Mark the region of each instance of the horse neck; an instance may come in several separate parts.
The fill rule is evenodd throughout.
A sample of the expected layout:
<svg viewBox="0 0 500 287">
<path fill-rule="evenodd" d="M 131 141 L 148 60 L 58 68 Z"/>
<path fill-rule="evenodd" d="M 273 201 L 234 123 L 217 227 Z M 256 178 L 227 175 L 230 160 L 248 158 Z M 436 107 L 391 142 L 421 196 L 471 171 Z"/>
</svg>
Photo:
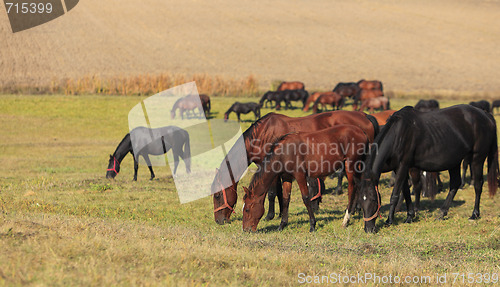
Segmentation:
<svg viewBox="0 0 500 287">
<path fill-rule="evenodd" d="M 235 104 L 233 104 L 225 113 L 224 115 L 227 116 L 228 115 L 233 111 L 234 111 Z"/>
<path fill-rule="evenodd" d="M 378 179 L 383 171 L 383 167 L 387 160 L 393 156 L 394 149 L 394 145 L 397 138 L 395 133 L 396 127 L 393 126 L 392 128 L 388 127 L 384 128 L 383 132 L 379 135 L 378 135 L 372 148 L 370 154 L 367 158 L 368 166 L 374 176 Z"/>
<path fill-rule="evenodd" d="M 128 133 L 122 140 L 117 147 L 113 155 L 113 157 L 117 159 L 120 163 L 127 154 L 129 152 L 132 150 L 132 146 L 131 142 L 130 133 Z"/>
<path fill-rule="evenodd" d="M 273 162 L 280 159 L 274 154 L 270 154 L 272 155 L 267 156 L 264 162 L 257 173 L 255 173 L 249 186 L 249 187 L 253 192 L 254 196 L 259 197 L 265 195 L 265 194 L 275 178 L 283 171 L 281 170 L 274 169 Z M 283 167 L 283 164 L 278 166 Z"/>
</svg>

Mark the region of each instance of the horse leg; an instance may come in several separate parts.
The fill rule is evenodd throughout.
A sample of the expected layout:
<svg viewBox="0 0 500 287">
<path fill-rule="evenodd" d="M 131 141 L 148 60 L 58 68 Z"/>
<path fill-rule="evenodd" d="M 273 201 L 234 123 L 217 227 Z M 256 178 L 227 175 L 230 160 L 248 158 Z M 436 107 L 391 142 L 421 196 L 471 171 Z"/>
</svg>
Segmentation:
<svg viewBox="0 0 500 287">
<path fill-rule="evenodd" d="M 173 175 L 175 176 L 177 169 L 177 168 L 179 164 L 179 153 L 178 153 L 174 151 L 173 150 L 174 160 L 174 170 Z"/>
<path fill-rule="evenodd" d="M 483 176 L 483 165 L 484 161 L 479 161 L 475 160 L 471 165 L 471 175 L 473 179 L 474 177 L 475 200 L 474 209 L 472 215 L 469 219 L 472 220 L 479 219 L 480 217 L 480 202 L 482 191 L 483 181 L 484 183 Z"/>
<path fill-rule="evenodd" d="M 280 225 L 278 229 L 280 231 L 284 229 L 288 223 L 288 212 L 290 199 L 291 193 L 292 182 L 288 180 L 284 180 L 283 183 L 283 206 L 282 217 Z"/>
<path fill-rule="evenodd" d="M 461 182 L 460 173 L 460 166 L 457 167 L 449 170 L 450 180 L 449 185 L 450 183 L 450 190 L 443 205 L 440 210 L 441 210 L 441 214 L 439 215 L 437 219 L 444 219 L 444 218 L 447 214 L 449 210 L 449 208 L 456 194 Z"/>
<path fill-rule="evenodd" d="M 155 175 L 153 171 L 151 162 L 148 155 L 146 154 L 144 154 L 143 157 L 145 159 L 146 163 L 147 164 L 151 174 L 151 176 L 150 180 L 153 180 L 155 177 Z"/>
<path fill-rule="evenodd" d="M 277 191 L 278 185 L 277 187 L 278 178 L 276 178 L 271 184 L 271 185 L 268 191 L 268 196 L 269 204 L 268 213 L 265 218 L 264 220 L 268 221 L 273 219 L 275 216 L 275 199 L 277 195 Z"/>
<path fill-rule="evenodd" d="M 466 174 L 469 163 L 468 165 L 468 160 L 466 157 L 463 161 L 462 166 L 462 173 L 461 184 L 459 188 L 462 189 L 463 189 L 466 183 Z"/>
<path fill-rule="evenodd" d="M 354 212 L 354 204 L 356 195 L 354 185 L 354 177 L 353 168 L 349 160 L 348 161 L 347 159 L 345 168 L 348 181 L 348 203 L 345 216 L 344 217 L 342 225 L 343 227 L 347 227 L 351 216 Z"/>
<path fill-rule="evenodd" d="M 335 191 L 337 195 L 341 195 L 343 193 L 342 188 L 342 184 L 343 178 L 345 174 L 345 171 L 343 170 L 337 173 L 338 183 L 337 187 Z"/>
<path fill-rule="evenodd" d="M 310 232 L 314 232 L 315 230 L 316 221 L 313 210 L 311 206 L 311 198 L 309 195 L 309 191 L 307 187 L 307 181 L 305 175 L 306 174 L 299 174 L 296 176 L 296 180 L 299 186 L 302 196 L 302 198 L 303 202 L 307 209 L 309 217 L 310 228 Z"/>
<path fill-rule="evenodd" d="M 408 217 L 411 217 L 411 214 L 414 214 L 413 208 L 410 209 L 412 206 L 409 188 L 409 186 L 407 190 L 404 185 L 408 186 L 408 176 L 409 172 L 408 168 L 403 163 L 398 169 L 396 173 L 396 179 L 392 194 L 391 194 L 389 215 L 386 221 L 386 225 L 391 225 L 394 221 L 394 216 L 395 210 L 399 200 L 400 193 L 402 192 L 405 197 L 407 208 Z"/>
<path fill-rule="evenodd" d="M 139 166 L 138 161 L 134 155 L 133 152 L 132 154 L 134 161 L 134 175 L 133 180 L 136 181 L 137 181 L 138 168 Z"/>
<path fill-rule="evenodd" d="M 422 189 L 422 178 L 420 169 L 412 168 L 410 170 L 410 175 L 413 185 L 413 189 L 415 196 L 415 212 L 419 212 L 418 211 L 420 207 L 420 197 Z"/>
<path fill-rule="evenodd" d="M 236 115 L 237 113 L 238 122 L 241 122 L 240 115 L 241 114 L 237 112 Z"/>
<path fill-rule="evenodd" d="M 439 193 L 443 191 L 443 184 L 440 177 L 440 173 L 438 172 L 436 172 L 437 184 L 437 193 Z"/>
</svg>

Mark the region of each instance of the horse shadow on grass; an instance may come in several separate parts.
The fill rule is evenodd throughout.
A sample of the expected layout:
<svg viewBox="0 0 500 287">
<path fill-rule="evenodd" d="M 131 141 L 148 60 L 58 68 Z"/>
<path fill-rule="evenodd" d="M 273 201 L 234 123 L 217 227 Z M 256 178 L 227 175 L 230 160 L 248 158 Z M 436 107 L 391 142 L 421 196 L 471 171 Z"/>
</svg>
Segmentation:
<svg viewBox="0 0 500 287">
<path fill-rule="evenodd" d="M 341 222 L 345 213 L 344 211 L 334 210 L 333 211 L 321 209 L 315 212 L 316 222 L 316 228 L 321 228 L 333 221 L 337 221 Z M 307 215 L 307 210 L 304 209 L 296 213 L 289 213 L 289 220 L 288 224 L 286 228 L 290 228 L 290 227 L 294 228 L 299 227 L 306 225 L 309 227 L 309 220 L 302 219 L 294 220 L 293 218 L 303 215 Z M 281 222 L 281 218 L 276 218 L 272 219 L 277 223 L 275 224 L 269 225 L 265 227 L 258 229 L 259 232 L 274 232 L 278 231 L 279 226 Z"/>
</svg>

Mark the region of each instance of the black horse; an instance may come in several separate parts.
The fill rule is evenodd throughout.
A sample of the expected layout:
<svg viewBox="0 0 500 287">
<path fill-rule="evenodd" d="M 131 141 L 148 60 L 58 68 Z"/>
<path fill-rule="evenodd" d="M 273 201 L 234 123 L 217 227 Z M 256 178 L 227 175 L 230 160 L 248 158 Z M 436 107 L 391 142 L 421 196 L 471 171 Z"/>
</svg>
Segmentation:
<svg viewBox="0 0 500 287">
<path fill-rule="evenodd" d="M 130 152 L 134 159 L 134 181 L 137 181 L 138 163 L 139 156 L 142 156 L 148 165 L 151 175 L 151 180 L 155 177 L 149 155 L 163 155 L 172 148 L 174 159 L 174 169 L 173 173 L 175 176 L 179 161 L 179 156 L 183 159 L 185 164 L 187 173 L 190 173 L 191 157 L 189 134 L 185 130 L 175 126 L 160 127 L 162 128 L 151 129 L 144 127 L 138 127 L 134 129 L 124 137 L 117 147 L 113 155 L 110 155 L 106 178 L 115 178 L 120 170 L 120 165 L 124 157 Z"/>
<path fill-rule="evenodd" d="M 415 105 L 414 109 L 423 112 L 425 112 L 437 110 L 441 107 L 439 107 L 439 103 L 438 101 L 433 99 L 429 100 L 422 100 L 422 99 Z"/>
<path fill-rule="evenodd" d="M 475 180 L 474 186 L 476 195 L 474 209 L 470 219 L 476 219 L 480 217 L 480 212 L 479 208 L 483 182 L 483 165 L 486 158 L 488 162 L 488 188 L 491 196 L 495 195 L 498 185 L 499 168 L 496 123 L 491 114 L 482 111 L 469 105 L 459 105 L 426 113 L 419 112 L 410 107 L 406 107 L 397 112 L 390 118 L 382 131 L 377 137 L 375 141 L 377 152 L 372 152 L 367 158 L 360 188 L 360 194 L 358 198 L 360 203 L 369 214 L 364 214 L 365 219 L 365 232 L 375 232 L 375 221 L 380 209 L 380 195 L 377 187 L 381 173 L 392 170 L 396 170 L 397 177 L 390 201 L 391 204 L 387 224 L 393 224 L 395 207 L 398 201 L 400 193 L 402 190 L 406 201 L 408 217 L 405 222 L 411 222 L 415 214 L 411 201 L 408 185 L 408 179 L 409 169 L 413 167 L 426 171 L 441 171 L 448 170 L 450 177 L 450 191 L 441 209 L 441 218 L 447 215 L 451 203 L 460 185 L 460 163 L 465 157 L 470 157 L 472 165 L 472 173 Z M 419 203 L 418 196 L 415 204 Z"/>
<path fill-rule="evenodd" d="M 285 90 L 280 93 L 284 93 L 283 98 L 284 102 L 285 100 L 285 109 L 292 108 L 293 108 L 291 104 L 292 101 L 301 101 L 303 104 L 303 109 L 306 101 L 309 96 L 309 94 L 306 90 L 302 89 L 298 89 L 294 90 Z"/>
<path fill-rule="evenodd" d="M 237 115 L 238 121 L 239 123 L 241 121 L 240 116 L 242 114 L 247 114 L 251 112 L 253 112 L 256 120 L 260 118 L 260 114 L 261 104 L 252 102 L 245 103 L 235 102 L 226 112 L 224 115 L 224 120 L 227 121 L 230 113 L 234 111 Z"/>
<path fill-rule="evenodd" d="M 473 101 L 468 104 L 483 110 L 489 113 L 491 111 L 491 107 L 489 102 L 485 100 L 482 100 L 478 101 Z"/>
<path fill-rule="evenodd" d="M 282 101 L 285 101 L 285 105 L 287 106 L 290 104 L 285 99 L 285 95 L 284 91 L 267 91 L 261 98 L 259 102 L 260 105 L 267 108 L 267 104 L 269 103 L 271 104 L 271 108 L 274 108 L 279 109 Z M 274 106 L 272 106 L 272 105 L 274 101 Z"/>
</svg>

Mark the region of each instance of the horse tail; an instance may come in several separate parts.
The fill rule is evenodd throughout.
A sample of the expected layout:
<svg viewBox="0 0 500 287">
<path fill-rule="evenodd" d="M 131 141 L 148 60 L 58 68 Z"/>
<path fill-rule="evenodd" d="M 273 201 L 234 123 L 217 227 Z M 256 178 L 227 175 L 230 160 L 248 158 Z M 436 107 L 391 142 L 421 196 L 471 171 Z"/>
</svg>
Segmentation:
<svg viewBox="0 0 500 287">
<path fill-rule="evenodd" d="M 210 114 L 211 108 L 211 100 L 212 99 L 208 98 L 207 109 L 209 114 Z"/>
<path fill-rule="evenodd" d="M 498 153 L 497 134 L 497 130 L 495 120 L 493 119 L 494 127 L 494 138 L 491 144 L 487 159 L 488 163 L 488 173 L 487 177 L 489 193 L 492 198 L 496 193 L 499 184 L 498 180 L 500 172 L 499 171 Z M 490 119 L 493 118 L 491 115 Z"/>
<path fill-rule="evenodd" d="M 367 118 L 372 124 L 374 128 L 374 139 L 375 139 L 380 131 L 380 124 L 379 126 L 378 122 L 374 116 L 370 115 L 367 114 L 366 116 Z"/>
<path fill-rule="evenodd" d="M 379 81 L 380 85 L 380 89 L 383 93 L 383 85 L 381 81 Z"/>
<path fill-rule="evenodd" d="M 183 159 L 185 163 L 187 172 L 190 173 L 191 169 L 191 157 L 190 140 L 189 133 L 186 132 L 185 137 L 184 147 L 183 154 Z"/>
</svg>

